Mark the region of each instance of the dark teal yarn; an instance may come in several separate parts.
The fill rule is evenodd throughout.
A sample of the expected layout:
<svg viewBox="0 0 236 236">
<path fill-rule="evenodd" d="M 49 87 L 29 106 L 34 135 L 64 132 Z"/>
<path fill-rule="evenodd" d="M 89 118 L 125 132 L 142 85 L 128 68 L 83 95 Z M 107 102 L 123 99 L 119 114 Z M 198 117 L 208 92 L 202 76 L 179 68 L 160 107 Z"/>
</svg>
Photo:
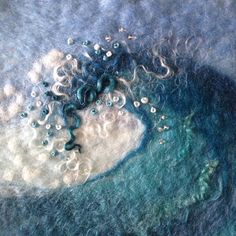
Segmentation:
<svg viewBox="0 0 236 236">
<path fill-rule="evenodd" d="M 65 150 L 68 151 L 69 151 L 77 147 L 80 152 L 81 146 L 80 144 L 75 144 L 74 142 L 76 138 L 74 134 L 73 135 L 73 130 L 79 128 L 80 126 L 80 119 L 78 115 L 76 113 L 77 108 L 75 104 L 65 104 L 63 107 L 63 113 L 65 117 L 65 121 L 67 126 L 69 126 L 68 129 L 68 133 L 70 138 L 68 142 L 66 143 L 65 144 Z M 73 119 L 72 124 L 69 124 L 69 118 L 71 118 Z"/>
<path fill-rule="evenodd" d="M 78 121 L 79 117 L 76 115 L 76 111 L 84 109 L 90 104 L 95 101 L 100 94 L 104 93 L 106 94 L 114 91 L 117 85 L 116 79 L 118 75 L 127 75 L 123 77 L 128 80 L 131 75 L 130 73 L 136 64 L 135 59 L 135 55 L 127 52 L 127 48 L 119 42 L 115 42 L 110 45 L 110 50 L 101 49 L 100 54 L 96 53 L 91 42 L 83 41 L 82 44 L 86 47 L 86 51 L 93 60 L 88 61 L 88 59 L 79 55 L 80 64 L 82 73 L 73 74 L 68 63 L 58 68 L 56 73 L 60 76 L 64 76 L 68 75 L 73 76 L 71 87 L 63 92 L 69 95 L 69 101 L 63 101 L 62 97 L 56 95 L 51 91 L 49 90 L 44 93 L 46 97 L 48 97 L 53 101 L 55 100 L 60 102 L 62 107 L 62 113 L 69 136 L 69 140 L 65 145 L 65 150 L 69 151 L 76 147 L 81 148 L 81 144 L 75 144 L 74 142 L 76 138 L 73 133 L 73 130 L 79 128 Z M 68 127 L 68 117 L 73 117 L 76 124 Z M 43 119 L 49 112 L 45 106 L 40 114 Z M 112 107 L 112 102 L 108 101 L 106 105 Z M 48 83 L 44 81 L 43 83 L 44 87 L 48 87 Z M 104 62 L 104 55 L 108 58 Z M 111 55 L 107 57 L 108 51 Z"/>
<path fill-rule="evenodd" d="M 95 101 L 95 100 L 97 96 L 96 90 L 93 89 L 86 85 L 82 85 L 82 86 L 78 88 L 77 93 L 77 98 L 80 104 L 80 105 L 85 106 L 90 103 L 94 101 Z"/>
<path fill-rule="evenodd" d="M 113 92 L 113 91 L 115 88 L 116 83 L 115 79 L 111 76 L 107 74 L 103 74 L 99 80 L 97 82 L 97 90 L 98 92 L 102 92 L 106 93 Z"/>
<path fill-rule="evenodd" d="M 46 115 L 50 114 L 49 113 L 49 109 L 46 107 L 44 107 L 41 111 L 40 117 L 43 119 L 47 116 Z"/>
<path fill-rule="evenodd" d="M 42 84 L 45 88 L 49 86 L 49 83 L 45 81 L 43 81 Z"/>
</svg>

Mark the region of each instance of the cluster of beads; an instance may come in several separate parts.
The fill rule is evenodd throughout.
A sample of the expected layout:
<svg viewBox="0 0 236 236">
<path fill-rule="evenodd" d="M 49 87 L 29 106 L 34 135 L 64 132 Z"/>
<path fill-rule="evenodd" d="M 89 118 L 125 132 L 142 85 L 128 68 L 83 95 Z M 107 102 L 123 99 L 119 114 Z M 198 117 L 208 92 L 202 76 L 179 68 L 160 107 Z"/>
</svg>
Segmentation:
<svg viewBox="0 0 236 236">
<path fill-rule="evenodd" d="M 117 87 L 119 77 L 127 73 L 127 68 L 133 71 L 135 67 L 132 62 L 134 59 L 132 54 L 128 52 L 126 48 L 119 42 L 115 42 L 112 35 L 106 35 L 105 39 L 110 45 L 107 49 L 100 44 L 85 40 L 81 41 L 70 37 L 66 40 L 68 45 L 72 45 L 80 41 L 82 46 L 87 51 L 80 57 L 80 64 L 72 54 L 67 54 L 64 59 L 62 65 L 56 68 L 56 76 L 62 79 L 56 84 L 51 85 L 46 80 L 39 84 L 44 88 L 31 91 L 31 97 L 35 98 L 35 104 L 28 106 L 27 111 L 20 114 L 20 118 L 27 118 L 30 111 L 37 112 L 37 109 L 40 109 L 40 120 L 36 120 L 31 123 L 32 128 L 37 128 L 42 125 L 46 130 L 48 136 L 41 141 L 43 146 L 48 145 L 50 138 L 54 136 L 54 132 L 60 131 L 63 127 L 68 130 L 69 139 L 64 145 L 64 149 L 67 151 L 74 149 L 80 150 L 81 146 L 75 143 L 76 139 L 74 134 L 74 130 L 79 128 L 81 122 L 77 111 L 82 110 L 93 104 L 98 107 L 92 107 L 89 111 L 92 116 L 97 115 L 101 108 L 102 104 L 112 109 L 116 104 L 120 104 L 120 99 L 117 95 L 103 101 L 100 99 L 102 94 L 111 94 Z M 60 114 L 64 121 L 64 125 L 49 123 L 45 124 L 46 119 L 51 122 L 51 118 L 53 111 L 49 104 L 55 101 L 60 104 L 61 108 Z M 150 102 L 148 97 L 143 97 L 139 100 L 132 102 L 135 108 L 142 106 L 149 107 L 149 112 L 155 114 L 157 110 Z M 117 32 L 124 33 L 128 40 L 135 40 L 136 36 L 127 32 L 124 27 L 120 27 Z M 56 149 L 49 154 L 53 157 L 59 155 Z M 76 68 L 81 67 L 77 70 L 74 70 L 72 64 L 76 63 Z M 44 89 L 42 98 L 38 95 Z M 119 111 L 119 115 L 123 115 L 124 111 Z M 166 130 L 166 125 L 161 129 Z M 56 87 L 57 85 L 62 87 Z"/>
<path fill-rule="evenodd" d="M 149 103 L 149 98 L 147 97 L 142 97 L 140 100 L 140 101 L 135 100 L 133 103 L 133 104 L 135 108 L 139 108 L 141 105 L 141 104 L 145 105 Z M 151 114 L 152 113 L 156 113 L 157 111 L 157 109 L 155 107 L 151 106 L 150 109 Z"/>
<path fill-rule="evenodd" d="M 28 106 L 27 112 L 21 112 L 20 117 L 23 118 L 27 118 L 29 112 L 41 107 L 40 118 L 44 119 L 51 114 L 46 104 L 51 101 L 58 101 L 62 100 L 64 105 L 63 106 L 62 111 L 65 121 L 65 125 L 70 135 L 70 140 L 65 145 L 65 150 L 70 150 L 80 145 L 74 144 L 75 137 L 72 131 L 80 126 L 79 118 L 76 114 L 76 110 L 80 110 L 86 107 L 91 103 L 95 101 L 98 106 L 102 104 L 102 100 L 96 99 L 100 93 L 108 93 L 113 91 L 116 85 L 115 77 L 116 67 L 113 73 L 109 71 L 109 75 L 105 73 L 106 69 L 106 65 L 102 61 L 106 61 L 112 57 L 115 60 L 118 56 L 122 54 L 122 50 L 117 55 L 117 51 L 121 45 L 117 42 L 113 43 L 111 50 L 105 50 L 102 46 L 97 43 L 93 45 L 89 40 L 86 40 L 81 43 L 88 48 L 88 54 L 95 60 L 88 62 L 85 60 L 82 64 L 82 74 L 75 74 L 70 72 L 70 67 L 61 67 L 56 70 L 59 77 L 70 75 L 74 76 L 74 82 L 70 91 L 68 91 L 70 99 L 71 96 L 71 102 L 65 103 L 61 97 L 56 95 L 53 91 L 48 90 L 43 93 L 45 97 L 44 101 L 37 99 L 35 102 L 35 106 L 33 105 Z M 46 124 L 45 128 L 47 131 L 47 137 L 52 137 L 54 133 L 51 124 Z M 104 104 L 108 107 L 113 107 L 113 102 L 117 102 L 119 98 L 114 97 L 113 100 L 107 100 Z M 39 97 L 41 89 L 31 91 L 31 97 L 35 99 Z M 41 125 L 36 120 L 30 123 L 32 128 L 37 128 Z M 50 87 L 50 84 L 46 81 L 42 81 L 41 85 L 44 89 Z M 74 60 L 71 54 L 67 54 L 65 58 L 69 63 Z M 75 43 L 74 39 L 69 37 L 66 44 L 71 45 Z M 99 111 L 95 108 L 91 109 L 91 115 L 96 115 Z M 67 119 L 72 117 L 74 120 L 74 124 L 68 125 Z M 62 129 L 62 125 L 57 124 L 53 126 L 58 131 Z M 89 82 L 88 78 L 92 75 L 96 82 L 94 87 L 94 81 Z M 41 141 L 44 147 L 48 144 L 48 140 L 46 139 Z M 76 100 L 74 100 L 71 91 L 75 91 L 76 89 Z M 97 58 L 94 58 L 94 55 L 92 51 L 90 53 L 91 45 Z M 83 80 L 85 82 L 82 85 L 78 82 Z M 52 156 L 56 156 L 55 152 Z M 101 56 L 102 60 L 99 59 Z"/>
<path fill-rule="evenodd" d="M 158 131 L 161 132 L 168 130 L 169 130 L 169 126 L 164 125 L 163 127 L 158 127 Z"/>
</svg>

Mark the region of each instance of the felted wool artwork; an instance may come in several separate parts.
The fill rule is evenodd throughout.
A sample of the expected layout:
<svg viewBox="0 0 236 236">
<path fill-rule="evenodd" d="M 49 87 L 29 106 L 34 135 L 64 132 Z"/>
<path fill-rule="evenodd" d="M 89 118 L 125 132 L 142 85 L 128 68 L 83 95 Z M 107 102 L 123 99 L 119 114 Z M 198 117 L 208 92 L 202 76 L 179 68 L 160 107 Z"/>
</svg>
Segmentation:
<svg viewBox="0 0 236 236">
<path fill-rule="evenodd" d="M 170 236 L 209 235 L 230 236 L 236 235 L 235 167 L 236 137 L 236 102 L 235 66 L 236 58 L 235 29 L 236 3 L 232 0 L 218 1 L 124 0 L 54 1 L 50 0 L 34 1 L 8 1 L 2 0 L 0 6 L 0 165 L 0 235 L 147 235 Z"/>
</svg>

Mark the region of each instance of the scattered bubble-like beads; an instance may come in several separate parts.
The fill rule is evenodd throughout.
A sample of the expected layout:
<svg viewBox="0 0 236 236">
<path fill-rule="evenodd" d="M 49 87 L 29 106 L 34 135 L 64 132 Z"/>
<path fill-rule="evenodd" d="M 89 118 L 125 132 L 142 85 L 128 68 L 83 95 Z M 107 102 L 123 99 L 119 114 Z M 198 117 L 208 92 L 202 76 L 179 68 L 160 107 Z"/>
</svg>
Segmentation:
<svg viewBox="0 0 236 236">
<path fill-rule="evenodd" d="M 141 103 L 146 104 L 150 101 L 149 100 L 147 97 L 142 97 L 141 99 Z"/>
</svg>

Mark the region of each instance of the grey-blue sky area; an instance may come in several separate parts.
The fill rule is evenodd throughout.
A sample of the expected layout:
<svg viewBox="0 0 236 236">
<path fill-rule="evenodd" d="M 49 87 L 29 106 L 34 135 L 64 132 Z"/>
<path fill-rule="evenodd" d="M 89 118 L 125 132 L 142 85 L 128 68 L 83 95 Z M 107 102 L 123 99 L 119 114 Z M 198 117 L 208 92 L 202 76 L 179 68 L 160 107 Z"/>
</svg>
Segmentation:
<svg viewBox="0 0 236 236">
<path fill-rule="evenodd" d="M 118 38 L 118 28 L 122 26 L 126 28 L 131 34 L 137 36 L 137 44 L 146 44 L 147 46 L 154 42 L 158 42 L 168 35 L 172 35 L 178 40 L 185 40 L 193 36 L 192 49 L 197 45 L 201 52 L 195 59 L 212 66 L 221 72 L 235 78 L 235 57 L 236 43 L 235 39 L 236 33 L 235 29 L 236 21 L 236 3 L 232 0 L 220 0 L 202 1 L 186 0 L 182 1 L 164 0 L 153 0 L 139 1 L 132 0 L 123 1 L 117 0 L 61 1 L 12 1 L 0 0 L 0 62 L 1 78 L 8 77 L 16 80 L 19 87 L 24 84 L 24 78 L 35 60 L 53 48 L 58 48 L 65 52 L 69 49 L 66 43 L 68 36 L 79 37 L 82 39 L 88 39 L 94 42 L 104 42 L 105 35 L 110 34 Z"/>
</svg>

